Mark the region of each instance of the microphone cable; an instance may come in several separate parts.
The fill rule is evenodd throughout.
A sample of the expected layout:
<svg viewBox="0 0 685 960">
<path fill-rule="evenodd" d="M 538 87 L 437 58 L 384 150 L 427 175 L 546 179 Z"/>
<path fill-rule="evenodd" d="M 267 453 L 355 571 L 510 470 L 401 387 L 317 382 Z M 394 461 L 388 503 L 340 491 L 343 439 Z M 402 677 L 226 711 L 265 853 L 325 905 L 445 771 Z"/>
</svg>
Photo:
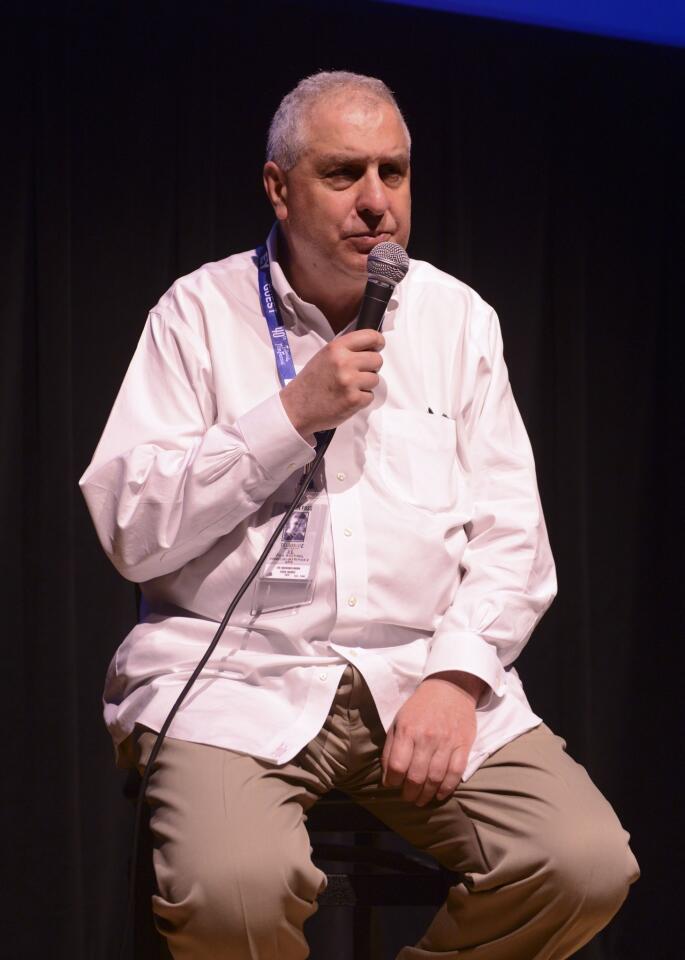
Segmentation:
<svg viewBox="0 0 685 960">
<path fill-rule="evenodd" d="M 235 608 L 253 581 L 288 520 L 305 495 L 335 433 L 334 428 L 314 433 L 317 440 L 315 458 L 304 474 L 294 498 L 270 538 L 257 562 L 231 602 L 210 644 L 169 712 L 159 732 L 142 776 L 136 801 L 135 821 L 131 851 L 128 902 L 119 960 L 126 960 L 126 950 L 129 934 L 134 925 L 135 896 L 140 830 L 145 793 L 153 765 L 158 755 L 167 732 L 180 706 L 217 645 Z M 374 247 L 367 260 L 368 278 L 355 329 L 381 329 L 386 308 L 395 285 L 401 281 L 409 270 L 410 260 L 405 250 L 398 243 L 382 242 Z"/>
<path fill-rule="evenodd" d="M 134 828 L 131 847 L 128 898 L 124 929 L 119 956 L 121 960 L 126 960 L 126 950 L 130 931 L 134 929 L 135 913 L 135 896 L 141 822 L 145 793 L 154 762 L 158 755 L 167 732 L 179 708 L 216 647 L 229 621 L 239 602 L 256 576 L 291 515 L 301 502 L 309 487 L 335 433 L 334 428 L 316 433 L 317 443 L 315 458 L 304 474 L 294 498 L 267 543 L 259 558 L 231 602 L 210 644 L 170 710 L 160 730 L 141 778 L 136 802 Z"/>
</svg>

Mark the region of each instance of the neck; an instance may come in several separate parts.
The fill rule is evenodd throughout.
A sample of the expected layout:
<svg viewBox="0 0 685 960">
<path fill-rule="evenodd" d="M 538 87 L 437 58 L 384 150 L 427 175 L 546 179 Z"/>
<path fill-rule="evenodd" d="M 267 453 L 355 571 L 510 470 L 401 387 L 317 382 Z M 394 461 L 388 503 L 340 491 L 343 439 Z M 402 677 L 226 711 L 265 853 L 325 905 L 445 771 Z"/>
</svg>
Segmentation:
<svg viewBox="0 0 685 960">
<path fill-rule="evenodd" d="M 312 270 L 292 256 L 283 233 L 279 230 L 278 249 L 278 259 L 285 275 L 293 289 L 301 299 L 316 306 L 324 315 L 335 333 L 339 333 L 352 321 L 359 311 L 366 281 L 365 277 L 358 279 L 350 279 L 348 283 L 342 282 L 339 275 L 332 279 L 317 268 Z"/>
</svg>

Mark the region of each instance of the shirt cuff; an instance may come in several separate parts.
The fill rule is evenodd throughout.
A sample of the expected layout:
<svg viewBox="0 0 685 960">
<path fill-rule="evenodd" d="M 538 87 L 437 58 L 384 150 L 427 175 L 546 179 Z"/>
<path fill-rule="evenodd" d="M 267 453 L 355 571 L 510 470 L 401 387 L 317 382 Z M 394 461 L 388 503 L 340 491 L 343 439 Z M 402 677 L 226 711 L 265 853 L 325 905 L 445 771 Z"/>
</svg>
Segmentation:
<svg viewBox="0 0 685 960">
<path fill-rule="evenodd" d="M 478 704 L 479 708 L 488 705 L 493 694 L 499 697 L 503 696 L 507 689 L 506 674 L 494 647 L 476 634 L 462 633 L 448 633 L 434 636 L 423 673 L 422 679 L 439 672 L 456 670 L 475 675 L 486 683 L 492 692 L 484 692 Z"/>
<path fill-rule="evenodd" d="M 283 481 L 297 469 L 314 459 L 315 449 L 297 431 L 290 420 L 277 393 L 250 410 L 235 421 L 249 451 L 264 471 L 275 480 Z"/>
</svg>

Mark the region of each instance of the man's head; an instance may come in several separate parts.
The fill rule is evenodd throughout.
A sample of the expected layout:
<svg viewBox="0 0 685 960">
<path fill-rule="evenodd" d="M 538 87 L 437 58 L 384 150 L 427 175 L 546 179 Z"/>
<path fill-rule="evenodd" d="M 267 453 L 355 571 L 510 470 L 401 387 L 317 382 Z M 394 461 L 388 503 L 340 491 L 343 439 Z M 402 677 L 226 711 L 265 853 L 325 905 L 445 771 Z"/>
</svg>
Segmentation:
<svg viewBox="0 0 685 960">
<path fill-rule="evenodd" d="M 410 231 L 409 133 L 391 91 L 380 80 L 341 71 L 317 74 L 301 81 L 282 101 L 270 125 L 264 177 L 264 184 L 286 240 L 293 273 L 322 279 L 344 289 L 364 282 L 368 252 L 380 241 L 394 241 L 406 247 Z"/>
</svg>

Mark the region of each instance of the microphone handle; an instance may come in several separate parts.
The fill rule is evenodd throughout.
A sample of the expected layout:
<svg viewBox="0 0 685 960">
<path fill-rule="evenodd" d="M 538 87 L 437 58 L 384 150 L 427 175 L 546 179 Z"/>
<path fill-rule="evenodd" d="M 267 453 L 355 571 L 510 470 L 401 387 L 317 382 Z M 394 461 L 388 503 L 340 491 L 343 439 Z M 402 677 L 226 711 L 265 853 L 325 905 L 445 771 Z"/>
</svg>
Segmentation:
<svg viewBox="0 0 685 960">
<path fill-rule="evenodd" d="M 394 286 L 374 278 L 369 278 L 367 282 L 363 297 L 356 329 L 371 329 L 380 330 L 385 312 Z"/>
</svg>

